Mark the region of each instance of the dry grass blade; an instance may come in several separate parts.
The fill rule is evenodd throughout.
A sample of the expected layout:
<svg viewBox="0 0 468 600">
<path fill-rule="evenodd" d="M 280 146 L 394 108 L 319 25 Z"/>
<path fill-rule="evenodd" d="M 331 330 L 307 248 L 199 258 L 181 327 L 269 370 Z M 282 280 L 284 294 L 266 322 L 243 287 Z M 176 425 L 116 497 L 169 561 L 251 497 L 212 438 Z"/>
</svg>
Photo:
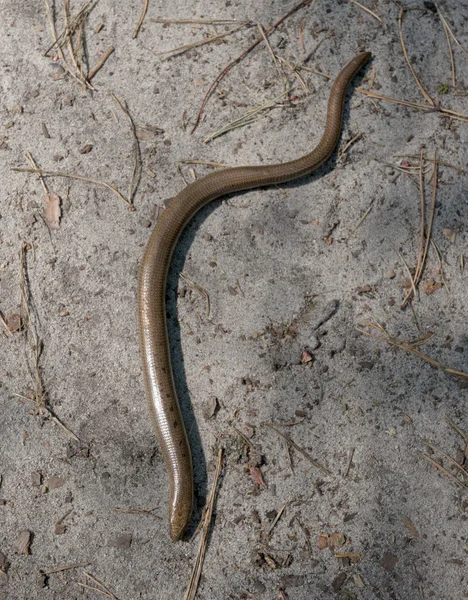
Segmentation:
<svg viewBox="0 0 468 600">
<path fill-rule="evenodd" d="M 263 41 L 263 37 L 260 37 L 241 54 L 227 65 L 217 76 L 210 86 L 203 99 L 199 110 L 196 117 L 194 125 L 191 131 L 192 135 L 197 128 L 204 109 L 207 102 L 214 90 L 227 73 L 246 56 L 258 45 Z M 273 31 L 282 23 L 293 14 L 308 4 L 314 5 L 317 0 L 303 0 L 280 18 L 275 24 L 265 31 L 265 35 L 268 36 Z"/>
<path fill-rule="evenodd" d="M 228 132 L 241 127 L 244 127 L 262 118 L 261 112 L 266 110 L 284 106 L 277 104 L 278 100 L 289 94 L 293 90 L 287 90 L 271 100 L 269 100 L 262 104 L 254 107 L 245 112 L 242 116 L 227 124 L 214 132 L 203 141 L 207 143 L 216 138 Z"/>
<path fill-rule="evenodd" d="M 71 563 L 60 565 L 54 568 L 46 570 L 41 570 L 41 574 L 48 575 L 64 571 L 88 566 L 89 563 L 85 562 L 80 562 L 82 563 Z"/>
<path fill-rule="evenodd" d="M 251 24 L 243 24 L 235 27 L 226 32 L 212 36 L 208 38 L 168 50 L 164 51 L 156 52 L 155 55 L 158 56 L 166 54 L 182 53 L 193 48 L 212 43 L 218 40 L 226 37 L 248 26 L 251 26 Z"/>
<path fill-rule="evenodd" d="M 342 158 L 350 147 L 357 141 L 361 138 L 363 134 L 362 133 L 358 133 L 345 143 L 343 147 L 340 147 L 339 151 L 338 152 L 339 157 L 338 160 L 341 160 Z"/>
<path fill-rule="evenodd" d="M 443 27 L 447 42 L 448 48 L 451 67 L 452 79 L 452 86 L 455 90 L 456 86 L 456 76 L 454 58 L 451 43 L 450 32 L 444 20 L 442 20 Z"/>
<path fill-rule="evenodd" d="M 438 13 L 439 17 L 441 20 L 443 24 L 450 34 L 455 43 L 457 44 L 460 49 L 464 52 L 467 57 L 468 53 L 465 49 L 460 43 L 459 41 L 454 34 L 448 23 L 438 7 L 437 3 L 435 3 Z"/>
<path fill-rule="evenodd" d="M 316 461 L 304 450 L 298 445 L 290 438 L 274 427 L 266 423 L 263 425 L 267 426 L 273 430 L 279 435 L 291 446 L 305 458 L 315 467 L 325 474 L 331 475 L 331 472 Z"/>
<path fill-rule="evenodd" d="M 274 52 L 271 47 L 271 45 L 263 27 L 259 22 L 257 26 L 261 35 L 262 36 L 274 63 L 277 70 L 280 78 L 283 82 L 283 89 L 286 90 L 286 83 L 283 70 L 281 68 L 277 58 Z"/>
<path fill-rule="evenodd" d="M 103 584 L 93 576 L 86 572 L 82 572 L 86 577 L 95 583 L 99 587 L 95 587 L 89 586 L 85 584 L 77 584 L 87 588 L 92 589 L 114 600 L 118 600 L 118 598 Z"/>
<path fill-rule="evenodd" d="M 405 306 L 411 297 L 412 292 L 416 298 L 416 286 L 418 285 L 420 277 L 422 273 L 422 267 L 424 251 L 425 223 L 425 210 L 424 187 L 423 171 L 424 157 L 422 150 L 420 154 L 419 171 L 420 208 L 421 215 L 420 220 L 420 242 L 418 258 L 414 279 L 412 277 L 412 289 L 408 292 L 401 305 L 401 309 Z"/>
<path fill-rule="evenodd" d="M 142 9 L 139 20 L 136 26 L 132 32 L 132 38 L 136 38 L 142 25 L 148 9 L 148 0 L 144 0 Z"/>
<path fill-rule="evenodd" d="M 398 18 L 399 36 L 402 49 L 405 59 L 414 78 L 421 93 L 429 105 L 434 106 L 434 102 L 430 97 L 425 90 L 415 72 L 409 59 L 403 37 L 402 26 L 403 18 L 405 10 L 401 7 Z"/>
<path fill-rule="evenodd" d="M 181 161 L 182 164 L 193 164 L 206 166 L 212 168 L 224 168 L 229 167 L 229 165 L 225 163 L 220 163 L 195 159 L 186 159 Z"/>
<path fill-rule="evenodd" d="M 218 452 L 217 466 L 212 487 L 203 519 L 203 523 L 201 537 L 197 555 L 192 572 L 191 578 L 183 600 L 194 600 L 196 595 L 203 567 L 204 559 L 206 551 L 208 538 L 216 496 L 219 478 L 220 477 L 223 460 L 223 455 L 224 451 L 221 447 Z"/>
<path fill-rule="evenodd" d="M 21 246 L 20 257 L 20 283 L 21 305 L 21 315 L 25 333 L 25 338 L 27 346 L 27 364 L 31 379 L 32 386 L 31 393 L 31 397 L 20 394 L 12 394 L 25 401 L 33 403 L 42 415 L 46 413 L 54 422 L 76 441 L 80 441 L 78 437 L 58 418 L 48 404 L 40 363 L 43 348 L 43 344 L 37 332 L 35 321 L 32 317 L 31 302 L 31 295 L 27 273 L 27 252 L 30 246 L 23 242 Z"/>
<path fill-rule="evenodd" d="M 468 473 L 454 458 L 447 454 L 439 448 L 433 445 L 427 441 L 423 440 L 426 445 L 434 451 L 439 453 L 440 454 L 450 462 L 463 476 L 468 478 Z"/>
<path fill-rule="evenodd" d="M 445 166 L 456 170 L 458 175 L 463 174 L 468 174 L 468 171 L 458 166 L 439 159 L 437 161 L 438 166 Z M 403 154 L 395 154 L 394 157 L 399 158 L 419 158 L 421 155 Z M 394 167 L 396 166 L 390 163 L 386 163 L 390 166 Z M 429 159 L 425 159 L 426 163 Z"/>
<path fill-rule="evenodd" d="M 448 477 L 453 480 L 456 484 L 465 489 L 468 489 L 468 485 L 465 484 L 456 477 L 456 476 L 446 469 L 438 462 L 427 455 L 421 452 L 418 453 L 426 460 Z"/>
<path fill-rule="evenodd" d="M 6 322 L 3 318 L 1 314 L 0 315 L 0 322 L 3 326 L 8 336 L 13 337 L 15 336 Z"/>
<path fill-rule="evenodd" d="M 46 413 L 52 421 L 54 421 L 64 432 L 75 440 L 75 441 L 80 442 L 80 440 L 57 416 L 48 406 L 44 405 L 40 405 L 39 409 L 40 413 Z M 37 406 L 37 401 L 21 394 L 14 393 L 13 396 L 25 401 L 26 402 L 31 402 Z"/>
<path fill-rule="evenodd" d="M 354 235 L 357 230 L 361 225 L 367 217 L 371 211 L 373 207 L 373 204 L 374 200 L 372 200 L 369 206 L 366 210 L 363 215 L 358 222 L 352 231 L 352 235 Z"/>
<path fill-rule="evenodd" d="M 396 252 L 403 263 L 404 266 L 407 272 L 410 279 L 411 285 L 411 292 L 414 294 L 415 298 L 417 294 L 415 278 L 412 276 L 411 271 L 406 261 L 398 249 L 394 246 L 392 242 L 390 242 L 394 248 L 395 252 Z"/>
<path fill-rule="evenodd" d="M 304 93 L 309 96 L 310 90 L 300 73 L 300 66 L 293 65 L 287 61 L 287 60 L 280 56 L 277 56 L 279 62 L 287 67 L 291 72 L 297 80 L 303 89 Z"/>
<path fill-rule="evenodd" d="M 121 194 L 117 188 L 103 181 L 80 175 L 72 174 L 59 171 L 51 171 L 40 169 L 16 167 L 12 167 L 11 170 L 16 172 L 29 173 L 33 173 L 44 176 L 61 177 L 79 180 L 95 184 L 96 185 L 104 187 L 111 191 L 122 201 L 129 206 L 130 210 L 135 210 L 135 208 L 131 202 Z"/>
<path fill-rule="evenodd" d="M 370 9 L 362 4 L 356 0 L 350 0 L 348 1 L 359 7 L 363 10 L 369 14 L 382 24 L 383 24 L 383 21 L 381 17 L 380 17 Z"/>
<path fill-rule="evenodd" d="M 381 337 L 363 329 L 357 328 L 358 331 L 363 334 L 374 338 L 381 341 L 382 339 L 392 346 L 403 350 L 417 356 L 429 364 L 447 374 L 455 377 L 464 381 L 468 381 L 468 374 L 462 371 L 443 365 L 434 359 L 417 349 L 417 343 L 403 342 L 391 336 L 381 324 L 363 319 L 363 324 L 372 329 L 377 330 L 384 334 L 384 338 Z"/>
<path fill-rule="evenodd" d="M 422 104 L 410 101 L 398 99 L 381 94 L 379 94 L 373 91 L 360 88 L 356 88 L 355 92 L 356 91 L 371 98 L 383 100 L 394 103 L 430 112 L 434 112 L 435 108 L 426 104 Z"/>
<path fill-rule="evenodd" d="M 84 48 L 83 40 L 84 34 L 84 24 L 96 2 L 87 2 L 74 17 L 70 17 L 69 0 L 64 0 L 64 19 L 65 27 L 63 33 L 59 36 L 57 36 L 54 18 L 48 0 L 44 0 L 51 28 L 53 43 L 44 54 L 47 56 L 50 50 L 56 47 L 64 69 L 78 82 L 80 83 L 84 90 L 88 89 L 92 90 L 94 89 L 90 82 L 88 77 L 84 74 L 83 69 L 84 58 L 83 54 Z M 64 51 L 65 47 L 68 51 L 69 60 L 65 56 Z M 76 34 L 77 40 L 75 45 L 73 38 Z M 70 66 L 68 60 L 72 62 Z"/>
<path fill-rule="evenodd" d="M 450 427 L 456 431 L 464 440 L 466 444 L 466 447 L 465 454 L 467 453 L 468 445 L 468 433 L 467 433 L 458 427 L 452 420 L 447 417 L 446 416 L 446 420 Z"/>
<path fill-rule="evenodd" d="M 97 0 L 91 0 L 82 6 L 76 16 L 71 18 L 69 27 L 71 34 L 74 34 L 76 30 L 84 21 L 97 3 Z M 55 46 L 60 47 L 66 42 L 67 31 L 66 29 L 59 35 L 61 36 L 54 35 L 54 43 L 48 48 L 44 54 L 45 57 Z M 48 0 L 45 0 L 46 7 L 52 21 L 53 27 L 55 30 L 55 25 L 53 20 L 53 16 L 49 5 L 48 4 Z"/>
<path fill-rule="evenodd" d="M 57 36 L 54 18 L 53 17 L 52 11 L 48 2 L 48 0 L 44 0 L 51 30 L 52 37 L 54 41 L 52 45 L 44 54 L 44 56 L 47 56 L 49 51 L 56 46 L 61 62 L 62 67 L 67 71 L 69 75 L 79 83 L 83 85 L 84 81 L 82 77 L 81 78 L 81 73 L 75 74 L 70 66 L 67 61 L 62 49 L 61 45 L 65 36 L 65 31 L 61 36 Z M 90 89 L 94 89 L 91 84 L 87 81 L 86 86 Z"/>
<path fill-rule="evenodd" d="M 132 175 L 128 191 L 128 200 L 131 205 L 133 205 L 133 197 L 137 186 L 141 176 L 142 167 L 141 160 L 141 154 L 138 136 L 137 137 L 136 125 L 126 105 L 121 102 L 113 92 L 111 92 L 111 96 L 116 104 L 128 119 L 133 136 L 133 142 L 134 162 Z"/>
</svg>

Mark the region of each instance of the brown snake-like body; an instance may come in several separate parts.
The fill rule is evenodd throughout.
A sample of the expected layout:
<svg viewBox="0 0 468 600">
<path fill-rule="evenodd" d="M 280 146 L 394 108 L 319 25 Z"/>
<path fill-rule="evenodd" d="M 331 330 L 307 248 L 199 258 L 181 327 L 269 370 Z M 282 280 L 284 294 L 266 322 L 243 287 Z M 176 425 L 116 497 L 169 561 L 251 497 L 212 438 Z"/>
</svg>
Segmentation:
<svg viewBox="0 0 468 600">
<path fill-rule="evenodd" d="M 320 142 L 310 153 L 294 161 L 276 165 L 232 168 L 213 173 L 190 184 L 174 198 L 157 222 L 146 248 L 140 270 L 138 296 L 138 311 L 141 351 L 149 408 L 170 477 L 170 496 L 169 511 L 170 535 L 173 540 L 180 539 L 191 518 L 193 498 L 193 473 L 190 449 L 176 394 L 171 364 L 166 318 L 166 281 L 173 250 L 182 231 L 195 214 L 208 202 L 232 192 L 273 184 L 279 184 L 309 174 L 330 157 L 337 145 L 341 132 L 343 108 L 346 91 L 349 83 L 361 68 L 371 57 L 371 53 L 365 51 L 352 59 L 335 80 L 329 98 L 326 126 Z"/>
</svg>

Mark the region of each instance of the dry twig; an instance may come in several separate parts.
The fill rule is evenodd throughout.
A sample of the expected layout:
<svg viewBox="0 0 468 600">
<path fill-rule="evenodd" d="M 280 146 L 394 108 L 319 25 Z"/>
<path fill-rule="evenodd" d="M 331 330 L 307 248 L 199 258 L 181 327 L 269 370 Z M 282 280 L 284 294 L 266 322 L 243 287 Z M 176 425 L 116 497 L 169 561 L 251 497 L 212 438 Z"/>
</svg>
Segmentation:
<svg viewBox="0 0 468 600">
<path fill-rule="evenodd" d="M 196 595 L 200 579 L 207 547 L 208 535 L 209 534 L 216 494 L 223 461 L 223 456 L 224 450 L 220 447 L 218 454 L 217 466 L 212 487 L 204 515 L 203 520 L 202 532 L 198 551 L 192 572 L 190 581 L 183 600 L 194 600 Z"/>
<path fill-rule="evenodd" d="M 403 53 L 409 68 L 413 76 L 420 91 L 427 103 L 433 107 L 434 103 L 430 97 L 425 90 L 422 84 L 416 74 L 407 53 L 406 47 L 404 42 L 402 28 L 402 24 L 405 10 L 401 7 L 398 18 L 399 33 L 400 41 Z"/>
<path fill-rule="evenodd" d="M 362 9 L 373 17 L 383 25 L 383 21 L 381 17 L 379 17 L 376 13 L 356 0 L 349 0 L 349 1 Z"/>
<path fill-rule="evenodd" d="M 139 20 L 136 26 L 132 32 L 132 38 L 136 38 L 142 25 L 147 12 L 148 6 L 148 0 L 143 0 L 143 5 Z"/>
<path fill-rule="evenodd" d="M 264 38 L 260 37 L 246 50 L 225 67 L 217 76 L 210 86 L 203 99 L 200 108 L 196 117 L 194 125 L 191 132 L 192 134 L 197 128 L 202 114 L 208 100 L 219 83 L 230 70 L 246 56 L 258 45 L 262 42 Z M 279 19 L 275 24 L 265 31 L 265 35 L 267 36 L 289 17 L 300 9 L 308 4 L 312 3 L 312 7 L 315 4 L 316 0 L 302 0 L 299 4 L 294 7 Z"/>
</svg>

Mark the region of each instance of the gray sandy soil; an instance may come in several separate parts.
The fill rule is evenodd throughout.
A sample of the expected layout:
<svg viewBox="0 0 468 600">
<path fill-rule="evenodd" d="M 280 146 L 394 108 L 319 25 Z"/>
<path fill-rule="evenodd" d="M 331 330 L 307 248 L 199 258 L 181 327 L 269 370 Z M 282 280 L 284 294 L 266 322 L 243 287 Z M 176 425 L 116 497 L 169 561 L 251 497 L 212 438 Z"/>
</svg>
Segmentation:
<svg viewBox="0 0 468 600">
<path fill-rule="evenodd" d="M 167 524 L 168 479 L 146 406 L 137 335 L 136 302 L 138 265 L 160 207 L 195 177 L 213 172 L 207 165 L 182 163 L 188 159 L 235 165 L 281 163 L 309 152 L 322 133 L 331 82 L 316 72 L 334 75 L 361 49 L 375 56 L 355 81 L 347 98 L 340 156 L 336 155 L 315 174 L 287 185 L 237 194 L 210 204 L 189 224 L 177 247 L 168 282 L 168 312 L 174 373 L 193 452 L 196 489 L 193 533 L 212 485 L 219 447 L 225 455 L 198 599 L 339 599 L 458 600 L 468 597 L 467 469 L 467 383 L 386 341 L 383 333 L 362 324 L 373 320 L 403 343 L 428 338 L 415 348 L 444 366 L 468 372 L 467 291 L 467 216 L 468 122 L 440 113 L 439 106 L 468 115 L 468 58 L 452 39 L 457 81 L 453 90 L 447 39 L 433 2 L 407 2 L 402 30 L 409 58 L 434 106 L 430 111 L 368 97 L 355 91 L 355 86 L 428 107 L 406 63 L 399 40 L 399 1 L 362 0 L 383 22 L 349 1 L 320 0 L 305 5 L 269 36 L 272 51 L 292 65 L 306 66 L 299 73 L 309 93 L 286 65 L 275 64 L 264 42 L 230 71 L 210 98 L 197 131 L 190 133 L 201 102 L 215 76 L 260 35 L 257 26 L 242 29 L 224 39 L 174 55 L 156 54 L 230 29 L 234 25 L 160 24 L 148 19 L 248 19 L 267 28 L 295 6 L 293 1 L 201 0 L 197 3 L 152 1 L 137 39 L 131 37 L 143 4 L 98 1 L 85 24 L 85 52 L 92 67 L 110 45 L 116 50 L 92 80 L 95 91 L 85 91 L 54 59 L 44 3 L 0 1 L 1 120 L 0 137 L 0 311 L 6 326 L 0 324 L 0 598 L 9 600 L 101 598 L 175 600 L 184 596 L 199 541 L 170 543 Z M 83 181 L 47 177 L 48 190 L 60 195 L 62 214 L 58 230 L 50 230 L 43 217 L 44 191 L 36 175 L 12 171 L 12 167 L 28 167 L 27 151 L 41 168 L 103 180 L 126 194 L 133 171 L 134 149 L 131 125 L 109 93 L 125 102 L 137 128 L 142 166 L 132 211 L 109 189 Z M 412 305 L 400 309 L 417 264 L 420 241 L 419 152 L 440 160 L 431 239 L 426 264 Z M 439 7 L 460 43 L 468 50 L 468 2 L 441 0 Z M 205 137 L 244 113 L 293 89 L 256 121 L 205 144 Z M 266 423 L 272 423 L 330 473 L 321 472 Z M 425 162 L 426 225 L 430 217 L 432 162 Z M 57 32 L 63 31 L 63 5 L 57 2 Z M 114 595 L 102 596 L 102 590 L 84 571 L 100 581 Z M 43 344 L 36 369 L 33 344 Z M 72 1 L 72 15 L 82 6 Z"/>
</svg>

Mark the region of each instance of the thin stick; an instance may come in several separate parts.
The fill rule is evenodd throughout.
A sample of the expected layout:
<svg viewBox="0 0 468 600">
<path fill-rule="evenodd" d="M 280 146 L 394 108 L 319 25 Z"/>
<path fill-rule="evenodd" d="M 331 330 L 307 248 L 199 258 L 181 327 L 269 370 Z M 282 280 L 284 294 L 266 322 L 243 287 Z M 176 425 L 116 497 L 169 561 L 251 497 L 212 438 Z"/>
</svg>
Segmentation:
<svg viewBox="0 0 468 600">
<path fill-rule="evenodd" d="M 151 18 L 147 20 L 154 23 L 173 24 L 231 24 L 229 23 L 244 24 L 251 23 L 251 20 L 225 19 L 207 19 L 209 20 L 201 19 L 169 19 L 155 18 Z"/>
<path fill-rule="evenodd" d="M 378 15 L 368 8 L 356 0 L 348 0 L 352 3 L 356 5 L 365 11 L 373 17 L 382 24 L 383 24 L 383 22 L 382 18 L 378 16 Z"/>
<path fill-rule="evenodd" d="M 288 503 L 289 502 L 285 502 L 278 512 L 271 525 L 268 530 L 268 534 L 270 535 L 281 517 Z"/>
<path fill-rule="evenodd" d="M 25 155 L 32 168 L 33 168 L 38 171 L 38 167 L 32 156 L 30 152 L 26 151 Z M 48 188 L 42 175 L 38 175 L 43 188 L 45 194 L 48 194 L 49 192 Z"/>
<path fill-rule="evenodd" d="M 207 546 L 208 536 L 210 529 L 217 489 L 222 466 L 224 449 L 220 448 L 218 452 L 218 457 L 216 470 L 212 487 L 208 501 L 203 521 L 203 527 L 198 551 L 192 572 L 191 578 L 183 600 L 194 600 L 196 595 L 201 575 Z"/>
<path fill-rule="evenodd" d="M 219 34 L 188 44 L 168 50 L 157 52 L 154 54 L 157 56 L 173 53 L 181 53 L 193 48 L 208 44 L 228 36 L 246 27 L 247 25 L 243 24 L 233 28 L 226 32 Z"/>
<path fill-rule="evenodd" d="M 434 102 L 427 93 L 422 85 L 415 72 L 413 68 L 409 59 L 403 37 L 402 26 L 403 16 L 405 12 L 403 8 L 400 8 L 398 19 L 399 33 L 400 41 L 404 56 L 412 74 L 414 78 L 421 93 L 430 106 L 434 106 Z"/>
<path fill-rule="evenodd" d="M 136 26 L 132 32 L 132 38 L 136 38 L 142 25 L 148 9 L 148 0 L 144 0 L 142 9 L 139 20 Z"/>
<path fill-rule="evenodd" d="M 275 431 L 279 435 L 286 440 L 289 445 L 290 445 L 310 462 L 311 464 L 324 473 L 331 476 L 331 472 L 316 461 L 304 450 L 298 445 L 290 438 L 274 427 L 265 423 L 265 425 L 269 427 Z"/>
<path fill-rule="evenodd" d="M 109 46 L 106 50 L 105 52 L 98 62 L 89 70 L 88 75 L 88 80 L 91 81 L 94 77 L 104 65 L 107 60 L 111 56 L 115 49 L 113 46 Z"/>
<path fill-rule="evenodd" d="M 431 365 L 447 374 L 468 382 L 468 374 L 450 367 L 443 365 L 434 359 L 418 350 L 413 344 L 402 342 L 394 338 L 392 338 L 382 325 L 365 320 L 362 320 L 364 324 L 374 329 L 381 331 L 385 336 L 385 341 L 389 344 L 393 346 L 415 355 Z M 358 331 L 363 334 L 379 340 L 383 338 L 381 338 L 362 329 L 357 328 Z"/>
<path fill-rule="evenodd" d="M 374 201 L 372 199 L 371 203 L 352 231 L 352 234 L 354 234 L 364 221 L 367 217 L 371 211 L 373 207 L 373 203 Z"/>
<path fill-rule="evenodd" d="M 134 206 L 120 193 L 118 189 L 105 182 L 84 176 L 66 173 L 59 171 L 51 171 L 40 169 L 28 168 L 12 167 L 11 170 L 16 172 L 31 173 L 35 173 L 39 175 L 58 177 L 62 177 L 84 181 L 107 188 L 115 194 L 122 201 L 129 206 L 130 210 L 135 210 Z"/>
<path fill-rule="evenodd" d="M 284 80 L 284 74 L 281 69 L 276 56 L 271 47 L 271 45 L 263 27 L 259 22 L 257 26 L 261 35 L 262 36 L 276 68 L 280 77 L 280 78 Z M 285 87 L 285 83 L 283 80 L 283 87 Z"/>
<path fill-rule="evenodd" d="M 194 126 L 191 131 L 192 135 L 199 125 L 200 119 L 206 104 L 212 93 L 219 83 L 230 70 L 254 49 L 258 45 L 263 41 L 263 37 L 259 38 L 241 54 L 225 67 L 217 76 L 210 86 L 203 99 L 200 108 L 196 117 Z M 312 2 L 312 8 L 316 1 L 317 0 L 302 0 L 299 4 L 294 7 L 287 13 L 280 18 L 275 24 L 265 31 L 265 35 L 267 36 L 290 16 L 306 5 Z"/>
<path fill-rule="evenodd" d="M 352 448 L 350 452 L 348 463 L 345 474 L 345 477 L 348 477 L 351 467 L 355 451 L 355 448 Z"/>
</svg>

